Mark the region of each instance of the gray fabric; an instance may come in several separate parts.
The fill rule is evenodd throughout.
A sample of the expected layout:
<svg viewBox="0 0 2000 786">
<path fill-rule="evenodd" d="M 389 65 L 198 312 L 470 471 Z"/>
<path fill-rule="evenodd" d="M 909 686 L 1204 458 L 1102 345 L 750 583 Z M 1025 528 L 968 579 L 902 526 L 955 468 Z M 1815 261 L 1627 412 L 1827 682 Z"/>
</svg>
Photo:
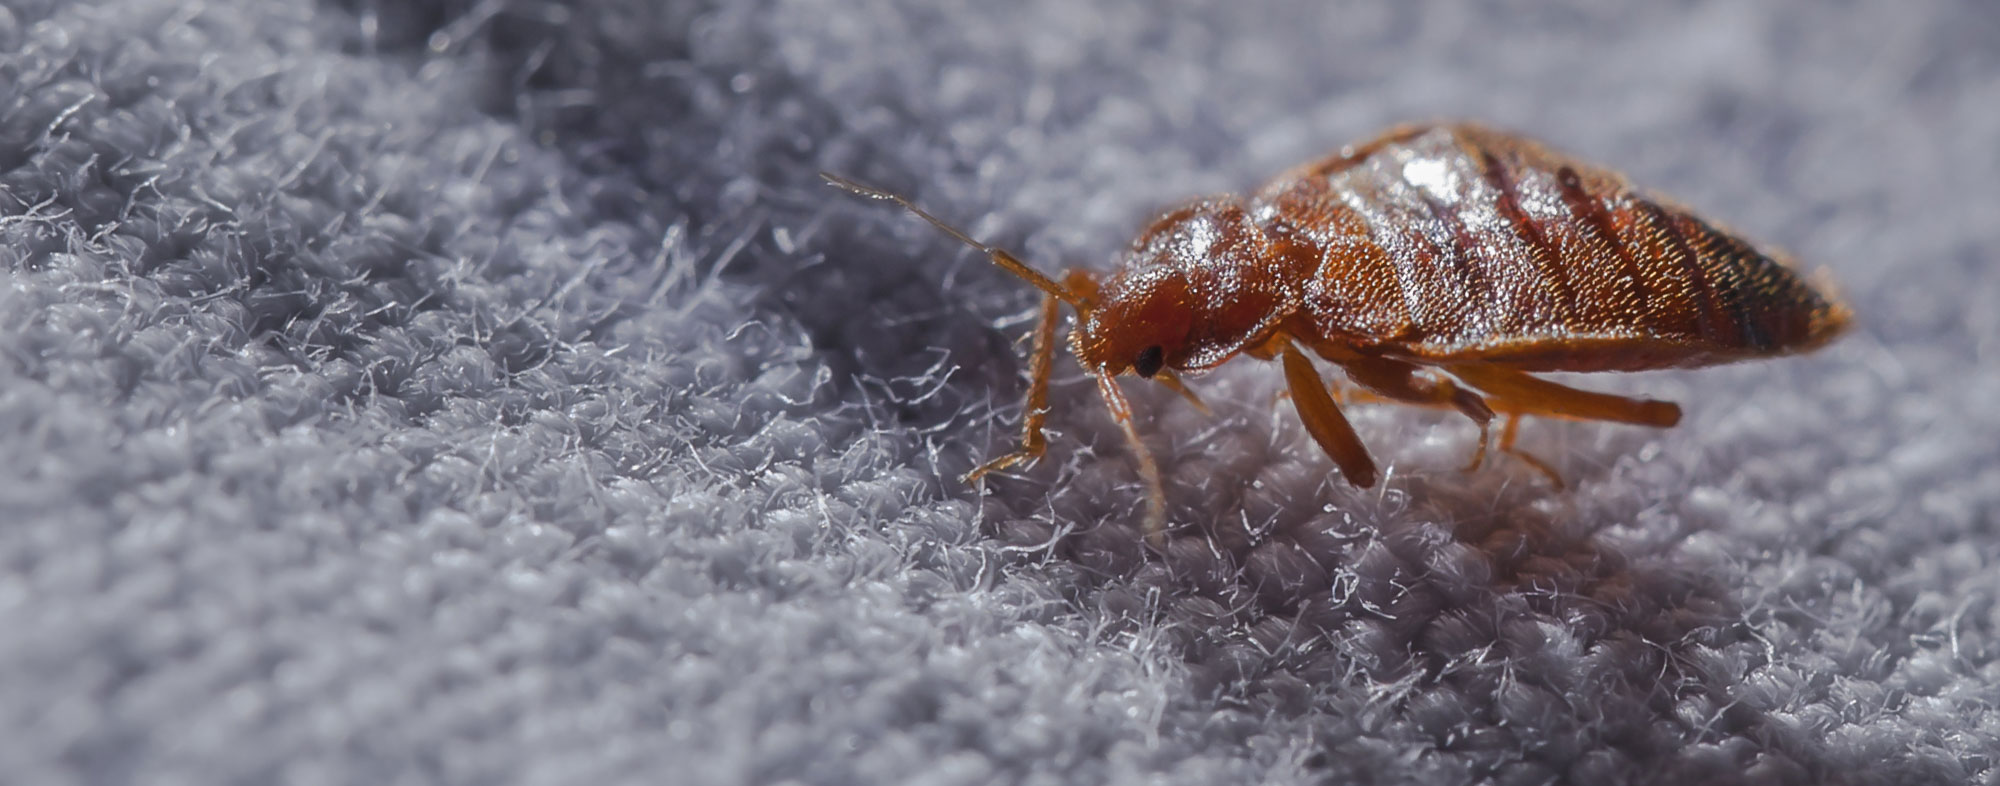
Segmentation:
<svg viewBox="0 0 2000 786">
<path fill-rule="evenodd" d="M 1244 783 L 1995 782 L 2000 776 L 1999 318 L 2000 18 L 1986 2 L 1494 3 L 1475 10 L 1402 4 L 1061 2 L 472 3 L 10 0 L 0 11 L 0 603 L 0 767 L 7 783 Z M 1159 554 L 1136 534 L 1145 496 L 1118 433 L 1073 365 L 1059 365 L 1049 459 L 976 495 L 955 477 L 1015 439 L 1031 290 L 898 211 L 837 194 L 813 177 L 823 167 L 899 189 L 1048 269 L 1105 265 L 1151 212 L 1191 195 L 1238 189 L 1398 121 L 1474 117 L 1549 140 L 1833 272 L 1860 315 L 1856 333 L 1815 356 L 1718 369 L 1581 380 L 1587 386 L 1679 400 L 1688 416 L 1673 430 L 1530 421 L 1521 444 L 1558 466 L 1573 488 L 1555 492 L 1517 461 L 1461 475 L 1474 431 L 1442 413 L 1359 405 L 1350 414 L 1390 476 L 1371 492 L 1342 484 L 1277 397 L 1276 370 L 1248 360 L 1195 383 L 1217 411 L 1204 417 L 1157 388 L 1133 386 L 1143 431 L 1164 461 L 1178 536 Z"/>
</svg>

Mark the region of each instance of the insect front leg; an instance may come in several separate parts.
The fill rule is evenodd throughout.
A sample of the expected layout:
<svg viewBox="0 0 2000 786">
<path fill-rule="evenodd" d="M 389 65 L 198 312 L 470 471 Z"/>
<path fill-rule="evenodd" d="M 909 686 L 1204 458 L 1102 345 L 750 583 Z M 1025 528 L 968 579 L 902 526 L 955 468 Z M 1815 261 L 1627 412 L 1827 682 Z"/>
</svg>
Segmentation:
<svg viewBox="0 0 2000 786">
<path fill-rule="evenodd" d="M 1166 498 L 1163 481 L 1158 465 L 1137 430 L 1129 402 L 1113 377 L 1108 373 L 1095 374 L 1100 394 L 1114 420 L 1118 423 L 1139 466 L 1140 475 L 1148 490 L 1147 510 L 1145 521 L 1146 538 L 1156 547 L 1164 544 Z"/>
<path fill-rule="evenodd" d="M 1046 449 L 1045 424 L 1048 411 L 1048 391 L 1055 345 L 1054 337 L 1059 317 L 1060 298 L 1049 294 L 1043 299 L 1033 337 L 1030 366 L 1030 385 L 1024 409 L 1023 435 L 1020 448 L 984 463 L 964 476 L 963 482 L 974 483 L 987 474 L 1024 462 L 1031 463 L 1040 457 Z"/>
</svg>

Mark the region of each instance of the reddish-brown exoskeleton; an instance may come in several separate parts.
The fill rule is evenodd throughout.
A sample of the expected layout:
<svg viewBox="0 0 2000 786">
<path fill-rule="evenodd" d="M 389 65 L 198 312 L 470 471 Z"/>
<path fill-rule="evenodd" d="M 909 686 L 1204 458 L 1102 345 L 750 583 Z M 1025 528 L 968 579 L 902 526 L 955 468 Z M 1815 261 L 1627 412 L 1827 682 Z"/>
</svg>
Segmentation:
<svg viewBox="0 0 2000 786">
<path fill-rule="evenodd" d="M 1247 199 L 1227 195 L 1198 201 L 1162 215 L 1138 238 L 1108 280 L 1078 269 L 1055 282 L 1000 248 L 982 244 L 898 196 L 828 174 L 829 182 L 855 193 L 900 204 L 1046 293 L 1036 325 L 1022 447 L 972 470 L 966 481 L 1040 456 L 1059 304 L 1079 312 L 1069 342 L 1131 444 L 1149 491 L 1148 533 L 1156 538 L 1164 525 L 1164 496 L 1158 468 L 1136 432 L 1129 405 L 1115 378 L 1127 371 L 1162 382 L 1198 404 L 1179 376 L 1209 370 L 1240 353 L 1280 362 L 1303 425 L 1351 483 L 1368 488 L 1378 479 L 1376 467 L 1301 346 L 1338 366 L 1367 393 L 1394 401 L 1455 409 L 1479 425 L 1482 436 L 1468 471 L 1484 460 L 1492 418 L 1507 415 L 1499 446 L 1561 483 L 1553 469 L 1513 447 L 1520 416 L 1531 415 L 1669 427 L 1682 415 L 1673 403 L 1576 390 L 1529 374 L 1693 367 L 1804 351 L 1825 344 L 1845 329 L 1851 312 L 1776 258 L 1662 200 L 1637 193 L 1619 175 L 1569 159 L 1521 137 L 1473 125 L 1405 126 L 1282 175 Z"/>
</svg>

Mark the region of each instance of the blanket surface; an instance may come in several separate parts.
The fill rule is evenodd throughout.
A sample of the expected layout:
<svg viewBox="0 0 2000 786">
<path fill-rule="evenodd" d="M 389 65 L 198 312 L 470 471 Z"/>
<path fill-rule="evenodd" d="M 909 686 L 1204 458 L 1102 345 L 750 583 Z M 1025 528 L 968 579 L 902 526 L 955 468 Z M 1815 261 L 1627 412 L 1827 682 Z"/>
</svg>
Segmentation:
<svg viewBox="0 0 2000 786">
<path fill-rule="evenodd" d="M 19 784 L 1927 783 L 1995 783 L 2000 765 L 2000 12 L 1982 0 L 1403 3 L 891 0 L 325 0 L 4 0 L 0 18 L 0 773 Z M 1147 497 L 1119 430 L 1073 362 L 1056 366 L 1047 458 L 972 489 L 958 476 L 1017 441 L 1035 292 L 906 213 L 826 188 L 822 168 L 892 188 L 1046 270 L 1107 268 L 1149 215 L 1195 195 L 1234 192 L 1396 123 L 1466 118 L 1540 138 L 1826 271 L 1858 314 L 1852 334 L 1811 356 L 1701 370 L 1561 378 L 1583 387 L 1678 401 L 1687 415 L 1673 430 L 1531 419 L 1519 443 L 1562 473 L 1560 492 L 1519 460 L 1461 473 L 1477 434 L 1461 416 L 1360 402 L 1348 412 L 1386 474 L 1368 491 L 1346 485 L 1299 425 L 1273 366 L 1247 359 L 1190 382 L 1214 409 L 1206 416 L 1155 385 L 1130 384 L 1139 430 L 1166 473 L 1171 537 L 1157 549 L 1139 534 Z"/>
</svg>

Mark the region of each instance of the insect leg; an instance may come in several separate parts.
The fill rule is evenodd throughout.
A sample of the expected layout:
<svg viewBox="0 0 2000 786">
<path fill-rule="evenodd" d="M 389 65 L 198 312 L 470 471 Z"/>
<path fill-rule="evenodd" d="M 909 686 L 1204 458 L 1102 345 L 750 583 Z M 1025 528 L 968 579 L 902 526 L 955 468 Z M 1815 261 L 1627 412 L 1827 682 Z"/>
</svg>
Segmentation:
<svg viewBox="0 0 2000 786">
<path fill-rule="evenodd" d="M 1508 414 L 1508 421 L 1502 435 L 1501 450 L 1522 460 L 1549 478 L 1558 489 L 1564 486 L 1559 474 L 1546 463 L 1514 446 L 1520 418 L 1527 414 L 1574 419 L 1610 421 L 1661 428 L 1674 426 L 1682 416 L 1679 407 L 1671 402 L 1625 397 L 1576 389 L 1538 378 L 1517 370 L 1489 364 L 1466 364 L 1446 367 L 1450 374 L 1488 394 L 1488 400 L 1494 409 Z"/>
<path fill-rule="evenodd" d="M 1052 294 L 1044 297 L 1034 333 L 1030 367 L 1030 386 L 1025 406 L 1022 442 L 1019 449 L 989 461 L 965 475 L 962 482 L 974 483 L 987 474 L 1024 462 L 1032 463 L 1042 455 L 1046 447 L 1044 428 L 1048 411 L 1048 387 L 1052 369 L 1055 344 L 1054 335 L 1057 325 L 1061 300 Z"/>
<path fill-rule="evenodd" d="M 1420 366 L 1402 361 L 1376 357 L 1353 357 L 1338 361 L 1349 377 L 1366 391 L 1398 402 L 1455 409 L 1473 421 L 1480 429 L 1479 440 L 1473 456 L 1463 471 L 1472 472 L 1482 465 L 1490 443 L 1490 423 L 1495 413 L 1476 392 L 1460 386 L 1448 377 L 1422 374 Z"/>
<path fill-rule="evenodd" d="M 1447 365 L 1446 370 L 1460 380 L 1486 393 L 1495 410 L 1515 414 L 1527 414 L 1585 420 L 1600 420 L 1663 428 L 1673 426 L 1680 420 L 1681 412 L 1678 406 L 1670 402 L 1627 397 L 1581 390 L 1538 378 L 1518 370 L 1490 364 Z"/>
<path fill-rule="evenodd" d="M 1482 424 L 1492 419 L 1494 413 L 1476 392 L 1456 384 L 1448 377 L 1421 374 L 1422 366 L 1398 360 L 1374 357 L 1360 357 L 1336 361 L 1347 373 L 1351 379 L 1367 391 L 1397 402 L 1456 409 L 1474 421 Z"/>
<path fill-rule="evenodd" d="M 1371 487 L 1376 481 L 1377 470 L 1368 452 L 1328 392 L 1328 386 L 1308 359 L 1288 343 L 1282 351 L 1282 361 L 1292 400 L 1308 432 L 1330 457 L 1350 483 L 1361 488 Z"/>
<path fill-rule="evenodd" d="M 1525 451 L 1517 449 L 1514 445 L 1522 415 L 1516 413 L 1509 413 L 1503 431 L 1500 449 L 1527 464 L 1545 476 L 1556 490 L 1564 489 L 1566 485 L 1557 471 L 1551 466 L 1537 457 Z"/>
<path fill-rule="evenodd" d="M 1461 472 L 1470 473 L 1476 471 L 1482 466 L 1489 448 L 1490 438 L 1490 421 L 1479 423 L 1479 438 L 1473 456 L 1461 470 Z"/>
<path fill-rule="evenodd" d="M 1164 531 L 1166 500 L 1163 481 L 1156 462 L 1137 431 L 1129 404 L 1114 378 L 1107 374 L 1098 374 L 1097 380 L 1100 393 L 1112 415 L 1119 424 L 1127 439 L 1129 445 L 1139 462 L 1141 475 L 1148 488 L 1148 505 L 1146 521 L 1146 538 L 1156 546 L 1161 545 Z"/>
</svg>

